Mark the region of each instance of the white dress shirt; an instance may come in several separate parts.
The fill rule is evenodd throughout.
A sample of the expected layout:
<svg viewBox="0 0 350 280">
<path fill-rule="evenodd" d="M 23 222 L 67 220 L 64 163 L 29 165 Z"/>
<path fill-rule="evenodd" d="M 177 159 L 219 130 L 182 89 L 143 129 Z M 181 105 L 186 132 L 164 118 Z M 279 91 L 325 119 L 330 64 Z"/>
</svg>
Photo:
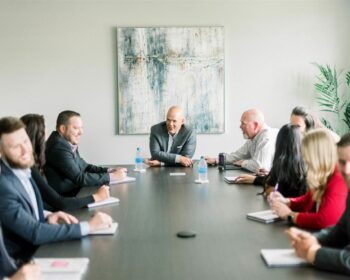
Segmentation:
<svg viewBox="0 0 350 280">
<path fill-rule="evenodd" d="M 270 171 L 274 155 L 276 138 L 277 138 L 278 129 L 272 128 L 265 125 L 259 133 L 252 139 L 247 140 L 245 144 L 240 148 L 236 151 L 230 154 L 226 157 L 227 162 L 233 163 L 240 160 L 243 160 L 242 167 L 255 173 L 259 168 L 263 168 Z"/>
</svg>

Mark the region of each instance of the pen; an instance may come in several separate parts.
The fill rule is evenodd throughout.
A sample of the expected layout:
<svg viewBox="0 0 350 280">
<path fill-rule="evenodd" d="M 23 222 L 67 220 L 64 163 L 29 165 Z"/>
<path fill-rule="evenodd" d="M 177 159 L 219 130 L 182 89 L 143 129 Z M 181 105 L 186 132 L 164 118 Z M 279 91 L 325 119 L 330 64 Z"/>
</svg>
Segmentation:
<svg viewBox="0 0 350 280">
<path fill-rule="evenodd" d="M 277 190 L 278 192 L 278 188 L 279 184 L 277 182 L 276 185 L 275 185 L 273 194 L 272 198 L 274 199 L 276 195 Z"/>
</svg>

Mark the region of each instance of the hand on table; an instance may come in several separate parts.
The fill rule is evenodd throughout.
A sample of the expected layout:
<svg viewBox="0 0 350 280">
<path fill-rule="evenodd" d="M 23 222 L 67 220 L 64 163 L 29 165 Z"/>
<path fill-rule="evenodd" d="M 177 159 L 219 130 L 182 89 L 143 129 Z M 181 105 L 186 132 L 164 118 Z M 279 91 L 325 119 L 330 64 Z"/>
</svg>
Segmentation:
<svg viewBox="0 0 350 280">
<path fill-rule="evenodd" d="M 183 156 L 180 156 L 180 163 L 182 166 L 189 167 L 193 165 L 193 163 L 191 159 L 187 157 Z"/>
<path fill-rule="evenodd" d="M 144 162 L 146 164 L 150 166 L 150 167 L 154 167 L 161 166 L 161 162 L 157 160 L 147 159 L 145 159 Z"/>
<path fill-rule="evenodd" d="M 298 256 L 305 259 L 310 263 L 314 263 L 317 250 L 321 248 L 321 246 L 315 236 L 314 236 L 308 232 L 300 230 L 296 228 L 293 227 L 286 231 L 286 233 L 290 240 L 291 246 L 294 248 L 297 255 Z"/>
<path fill-rule="evenodd" d="M 8 279 L 13 280 L 36 280 L 40 279 L 40 269 L 39 265 L 35 264 L 25 264 L 12 276 Z"/>
<path fill-rule="evenodd" d="M 77 218 L 72 215 L 69 214 L 62 211 L 58 211 L 53 213 L 46 217 L 49 224 L 58 224 L 62 223 L 67 224 L 75 224 L 79 222 Z"/>
<path fill-rule="evenodd" d="M 118 168 L 114 171 L 110 173 L 112 181 L 113 180 L 120 180 L 125 178 L 127 173 L 127 170 L 128 169 L 120 167 L 122 168 Z"/>
<path fill-rule="evenodd" d="M 100 187 L 97 192 L 93 195 L 95 203 L 96 202 L 102 201 L 110 197 L 110 187 L 106 185 L 104 185 Z"/>
<path fill-rule="evenodd" d="M 217 161 L 216 158 L 210 158 L 209 156 L 205 156 L 205 159 L 208 165 L 216 165 Z"/>
<path fill-rule="evenodd" d="M 236 178 L 235 183 L 244 184 L 253 184 L 256 177 L 255 175 L 247 174 L 241 174 Z"/>
<path fill-rule="evenodd" d="M 111 216 L 108 215 L 108 214 L 101 212 L 97 212 L 94 216 L 90 218 L 88 222 L 90 227 L 90 232 L 96 231 L 96 230 L 104 228 L 109 227 L 111 226 L 113 221 L 112 220 Z"/>
</svg>

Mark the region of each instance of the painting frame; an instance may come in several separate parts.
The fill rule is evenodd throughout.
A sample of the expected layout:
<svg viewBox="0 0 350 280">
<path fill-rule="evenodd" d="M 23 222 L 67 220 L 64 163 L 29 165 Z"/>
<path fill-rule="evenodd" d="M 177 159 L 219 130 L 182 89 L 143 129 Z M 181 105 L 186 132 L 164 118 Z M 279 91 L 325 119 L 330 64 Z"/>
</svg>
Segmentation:
<svg viewBox="0 0 350 280">
<path fill-rule="evenodd" d="M 166 111 L 170 106 L 179 105 L 184 109 L 186 122 L 193 126 L 198 134 L 221 134 L 225 132 L 225 55 L 224 26 L 216 26 L 166 27 L 162 26 L 139 27 L 119 26 L 117 30 L 117 119 L 117 135 L 139 135 L 148 134 L 151 126 L 165 120 Z"/>
</svg>

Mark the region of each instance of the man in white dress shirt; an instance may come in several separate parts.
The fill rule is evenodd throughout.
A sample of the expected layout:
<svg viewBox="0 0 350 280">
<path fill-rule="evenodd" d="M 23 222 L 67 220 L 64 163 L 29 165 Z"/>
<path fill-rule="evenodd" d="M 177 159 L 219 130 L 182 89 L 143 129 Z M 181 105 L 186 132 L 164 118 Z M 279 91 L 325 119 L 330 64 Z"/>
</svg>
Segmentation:
<svg viewBox="0 0 350 280">
<path fill-rule="evenodd" d="M 269 170 L 271 166 L 275 149 L 275 143 L 278 131 L 279 130 L 268 127 L 265 123 L 263 113 L 258 109 L 249 109 L 242 114 L 240 122 L 241 122 L 240 126 L 244 138 L 247 139 L 246 143 L 236 151 L 226 156 L 226 162 L 234 164 L 250 171 L 255 172 L 259 169 Z M 209 164 L 216 164 L 218 159 L 207 157 L 206 159 Z"/>
</svg>

